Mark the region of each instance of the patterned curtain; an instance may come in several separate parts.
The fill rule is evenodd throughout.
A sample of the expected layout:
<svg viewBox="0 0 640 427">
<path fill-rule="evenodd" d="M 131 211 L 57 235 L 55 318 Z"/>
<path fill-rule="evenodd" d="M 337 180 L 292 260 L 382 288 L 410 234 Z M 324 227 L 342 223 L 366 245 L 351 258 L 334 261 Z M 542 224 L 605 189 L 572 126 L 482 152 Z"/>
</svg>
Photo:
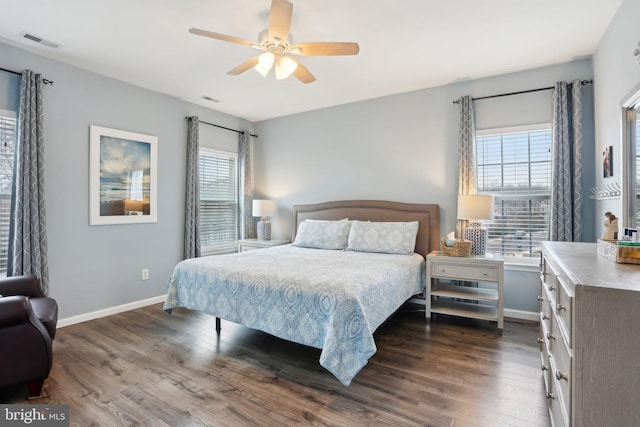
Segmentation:
<svg viewBox="0 0 640 427">
<path fill-rule="evenodd" d="M 253 189 L 251 179 L 250 143 L 251 141 L 249 132 L 241 132 L 239 135 L 238 167 L 239 179 L 238 191 L 239 209 L 239 237 L 242 239 L 255 238 L 254 225 L 254 220 L 252 214 Z"/>
<path fill-rule="evenodd" d="M 199 216 L 200 218 L 199 205 L 200 192 L 199 185 L 199 119 L 196 115 L 188 118 L 187 147 L 186 184 L 185 217 L 184 242 L 184 259 L 199 257 L 201 253 L 199 226 Z"/>
<path fill-rule="evenodd" d="M 459 156 L 459 168 L 458 195 L 477 194 L 477 175 L 475 127 L 474 109 L 472 96 L 464 96 L 460 98 L 459 142 L 459 148 L 458 152 Z M 468 220 L 458 220 L 456 232 L 459 237 L 462 237 L 462 233 L 468 224 Z"/>
<path fill-rule="evenodd" d="M 570 84 L 565 82 L 557 82 L 552 95 L 553 107 L 553 139 L 551 209 L 551 241 L 581 241 L 583 237 L 582 218 L 582 160 L 582 85 L 579 79 Z"/>
<path fill-rule="evenodd" d="M 33 273 L 39 277 L 41 290 L 45 295 L 49 295 L 49 277 L 47 253 L 46 218 L 46 211 L 44 193 L 44 139 L 43 116 L 43 81 L 42 76 L 26 69 L 22 74 L 20 89 L 20 103 L 18 132 L 15 149 L 9 242 L 8 263 L 7 276 L 14 276 Z"/>
</svg>

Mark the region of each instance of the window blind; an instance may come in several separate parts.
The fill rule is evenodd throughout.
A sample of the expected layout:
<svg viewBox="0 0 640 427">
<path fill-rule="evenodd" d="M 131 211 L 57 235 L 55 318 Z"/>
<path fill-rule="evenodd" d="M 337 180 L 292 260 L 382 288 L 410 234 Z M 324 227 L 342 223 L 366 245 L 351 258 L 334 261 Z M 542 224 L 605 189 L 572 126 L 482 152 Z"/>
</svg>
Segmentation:
<svg viewBox="0 0 640 427">
<path fill-rule="evenodd" d="M 11 193 L 13 169 L 16 131 L 16 112 L 0 110 L 0 276 L 6 276 L 7 271 L 8 253 L 8 244 L 10 221 L 10 213 Z"/>
<path fill-rule="evenodd" d="M 238 214 L 237 191 L 237 154 L 205 149 L 201 149 L 199 153 L 200 212 L 200 228 L 201 250 L 203 255 L 237 250 L 237 218 Z"/>
<path fill-rule="evenodd" d="M 539 255 L 541 241 L 548 240 L 549 236 L 550 195 L 551 187 L 551 150 L 552 138 L 550 125 L 513 129 L 485 131 L 476 137 L 477 153 L 478 193 L 483 194 L 491 194 L 495 196 L 494 217 L 492 221 L 483 224 L 488 229 L 489 237 L 487 251 L 510 256 L 531 257 Z"/>
</svg>

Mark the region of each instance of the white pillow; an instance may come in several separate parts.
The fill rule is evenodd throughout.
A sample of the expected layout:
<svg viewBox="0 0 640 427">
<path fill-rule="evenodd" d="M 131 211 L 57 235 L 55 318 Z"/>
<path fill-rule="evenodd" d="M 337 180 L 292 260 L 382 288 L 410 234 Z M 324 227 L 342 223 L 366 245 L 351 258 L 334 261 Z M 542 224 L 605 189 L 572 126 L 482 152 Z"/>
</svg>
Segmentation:
<svg viewBox="0 0 640 427">
<path fill-rule="evenodd" d="M 351 222 L 347 219 L 337 221 L 323 220 L 305 220 L 299 224 L 298 230 L 294 241 L 293 246 L 322 249 L 327 249 L 344 250 L 347 246 L 347 241 Z"/>
<path fill-rule="evenodd" d="M 351 225 L 348 240 L 347 250 L 366 252 L 397 254 L 403 254 L 405 255 L 414 253 L 417 233 L 419 224 L 418 221 L 406 222 L 366 222 L 354 220 Z"/>
</svg>

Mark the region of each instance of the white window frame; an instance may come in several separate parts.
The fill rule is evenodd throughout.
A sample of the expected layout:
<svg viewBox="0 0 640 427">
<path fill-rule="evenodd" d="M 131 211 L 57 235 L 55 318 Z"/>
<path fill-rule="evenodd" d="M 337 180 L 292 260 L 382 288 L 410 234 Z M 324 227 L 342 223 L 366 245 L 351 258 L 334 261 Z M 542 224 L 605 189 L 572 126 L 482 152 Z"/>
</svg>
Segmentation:
<svg viewBox="0 0 640 427">
<path fill-rule="evenodd" d="M 200 231 L 201 255 L 204 256 L 228 253 L 237 252 L 238 230 L 238 189 L 238 155 L 237 153 L 202 147 L 199 148 L 199 162 L 202 153 L 206 153 L 211 155 L 222 156 L 235 159 L 235 164 L 234 189 L 233 188 L 234 199 L 233 203 L 235 207 L 234 214 L 234 240 L 230 241 L 227 245 L 216 247 L 210 247 L 205 245 L 206 240 L 202 233 L 206 232 L 203 226 L 203 218 L 204 220 L 202 205 L 203 190 L 201 185 L 200 192 Z"/>
<path fill-rule="evenodd" d="M 11 179 L 9 178 L 9 193 L 0 193 L 0 277 L 6 277 L 8 262 L 8 241 L 10 222 L 11 189 L 12 186 Z M 15 139 L 17 135 L 17 111 L 0 109 L 0 117 L 15 120 L 14 137 L 14 157 L 15 155 Z"/>
<path fill-rule="evenodd" d="M 476 138 L 493 135 L 521 133 L 528 133 L 542 131 L 552 131 L 552 127 L 551 123 L 539 123 L 535 124 L 519 126 L 485 129 L 476 131 Z M 506 265 L 510 265 L 509 269 L 515 269 L 529 271 L 537 271 L 537 266 L 540 262 L 539 258 L 534 256 L 530 257 L 523 257 L 503 255 Z M 551 202 L 551 188 L 549 188 L 549 194 L 543 196 L 539 195 L 521 194 L 503 195 L 489 191 L 485 192 L 478 188 L 479 194 L 490 194 L 494 195 L 496 203 L 502 200 L 513 200 L 520 199 L 524 200 L 547 199 Z M 550 225 L 548 225 L 547 232 L 549 233 L 550 229 Z"/>
</svg>

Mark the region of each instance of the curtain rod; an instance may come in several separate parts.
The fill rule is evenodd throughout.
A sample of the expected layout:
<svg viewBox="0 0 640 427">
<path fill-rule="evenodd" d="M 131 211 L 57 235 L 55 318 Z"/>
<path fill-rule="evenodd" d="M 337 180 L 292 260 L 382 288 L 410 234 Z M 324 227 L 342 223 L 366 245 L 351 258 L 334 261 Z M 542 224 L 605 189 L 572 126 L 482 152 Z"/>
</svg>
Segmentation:
<svg viewBox="0 0 640 427">
<path fill-rule="evenodd" d="M 555 88 L 552 86 L 550 87 L 546 87 L 534 89 L 520 91 L 501 94 L 492 95 L 474 98 L 472 98 L 472 101 L 487 99 L 508 96 L 536 92 L 541 91 L 552 90 Z M 583 85 L 585 85 L 593 83 L 593 80 L 582 80 L 579 82 Z M 460 100 L 458 99 L 453 101 L 453 104 L 459 104 Z"/>
<path fill-rule="evenodd" d="M 215 124 L 204 121 L 199 120 L 199 123 L 207 124 L 208 125 L 226 130 L 238 133 L 242 133 L 245 131 L 242 131 L 230 128 Z M 249 133 L 250 136 L 257 138 L 259 136 L 254 134 Z M 185 119 L 189 119 L 188 115 Z"/>
<path fill-rule="evenodd" d="M 7 69 L 0 67 L 0 70 L 5 72 L 21 76 L 22 74 L 23 73 Z M 54 83 L 54 81 L 43 78 L 43 83 L 53 85 Z"/>
</svg>

